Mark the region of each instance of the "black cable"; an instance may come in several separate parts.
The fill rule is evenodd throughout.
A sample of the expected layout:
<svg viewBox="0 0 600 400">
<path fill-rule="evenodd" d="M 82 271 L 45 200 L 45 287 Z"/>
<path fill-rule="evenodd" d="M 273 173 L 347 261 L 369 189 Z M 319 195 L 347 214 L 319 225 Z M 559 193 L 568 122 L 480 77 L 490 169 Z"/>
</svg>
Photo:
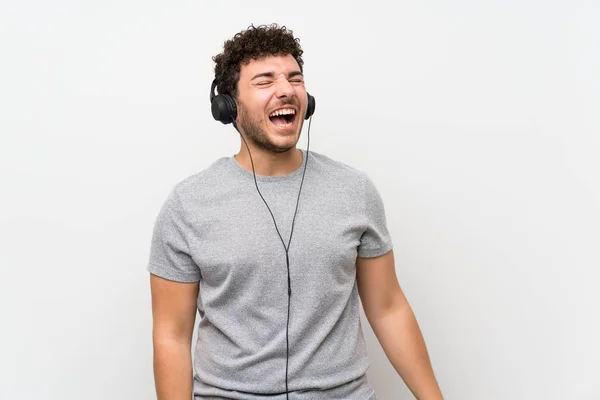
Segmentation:
<svg viewBox="0 0 600 400">
<path fill-rule="evenodd" d="M 254 164 L 249 147 L 245 139 L 239 130 L 234 119 L 233 124 L 240 135 L 247 148 L 251 162 L 255 184 L 257 190 L 261 198 L 267 207 L 271 215 L 277 232 L 280 238 L 286 254 L 286 260 L 288 287 L 288 305 L 286 329 L 286 399 L 289 400 L 288 379 L 289 355 L 289 326 L 290 316 L 291 294 L 291 282 L 289 260 L 289 249 L 291 242 L 295 222 L 295 218 L 298 210 L 299 201 L 304 179 L 309 156 L 310 138 L 310 128 L 312 119 L 312 115 L 309 119 L 307 152 L 300 188 L 298 194 L 295 212 L 293 217 L 289 241 L 287 246 L 286 246 L 278 228 L 275 218 L 271 210 L 258 187 Z"/>
</svg>

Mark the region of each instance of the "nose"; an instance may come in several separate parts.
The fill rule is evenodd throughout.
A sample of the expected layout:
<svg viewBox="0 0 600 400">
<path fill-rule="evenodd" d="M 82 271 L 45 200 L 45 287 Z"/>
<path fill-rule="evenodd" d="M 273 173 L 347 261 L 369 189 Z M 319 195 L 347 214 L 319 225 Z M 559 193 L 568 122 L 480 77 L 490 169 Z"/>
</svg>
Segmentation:
<svg viewBox="0 0 600 400">
<path fill-rule="evenodd" d="M 291 98 L 295 93 L 294 87 L 291 84 L 285 77 L 281 77 L 283 78 L 278 79 L 276 83 L 276 96 L 279 98 L 284 98 L 286 97 Z"/>
</svg>

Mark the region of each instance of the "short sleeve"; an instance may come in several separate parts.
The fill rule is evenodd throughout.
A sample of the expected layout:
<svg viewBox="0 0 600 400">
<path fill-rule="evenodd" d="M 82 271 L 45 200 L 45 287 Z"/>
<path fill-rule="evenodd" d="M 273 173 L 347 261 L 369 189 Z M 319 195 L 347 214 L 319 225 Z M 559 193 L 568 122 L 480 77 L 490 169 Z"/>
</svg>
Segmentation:
<svg viewBox="0 0 600 400">
<path fill-rule="evenodd" d="M 191 257 L 189 243 L 187 238 L 189 234 L 189 226 L 186 220 L 184 210 L 174 188 L 168 196 L 161 209 L 156 219 L 152 236 L 150 254 L 147 269 L 153 274 L 166 279 L 181 282 L 195 282 L 200 280 L 200 270 Z"/>
<path fill-rule="evenodd" d="M 365 173 L 364 178 L 364 216 L 366 219 L 366 227 L 362 235 L 358 249 L 358 256 L 365 258 L 377 257 L 383 255 L 392 250 L 393 244 L 387 226 L 386 216 L 383 201 L 377 189 L 371 179 Z"/>
</svg>

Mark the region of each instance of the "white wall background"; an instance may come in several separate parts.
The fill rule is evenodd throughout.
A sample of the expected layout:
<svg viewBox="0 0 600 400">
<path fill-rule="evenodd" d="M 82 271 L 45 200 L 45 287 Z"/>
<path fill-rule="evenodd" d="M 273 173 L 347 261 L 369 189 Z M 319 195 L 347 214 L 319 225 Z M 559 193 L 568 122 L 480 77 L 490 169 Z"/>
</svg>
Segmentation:
<svg viewBox="0 0 600 400">
<path fill-rule="evenodd" d="M 227 39 L 250 24 L 278 22 L 291 28 L 304 45 L 307 88 L 318 101 L 311 132 L 311 148 L 370 173 L 384 199 L 394 241 L 398 276 L 421 324 L 438 378 L 447 399 L 573 399 L 600 400 L 600 296 L 598 289 L 600 262 L 600 4 L 596 1 L 403 1 L 327 2 L 79 1 L 1 1 L 0 16 L 0 399 L 115 400 L 155 398 L 152 371 L 151 316 L 148 274 L 145 268 L 154 218 L 172 185 L 238 149 L 239 137 L 233 129 L 211 120 L 208 93 L 213 74 L 211 58 Z M 364 319 L 372 365 L 368 375 L 381 400 L 413 398 L 390 365 Z M 306 148 L 306 129 L 299 146 Z"/>
</svg>

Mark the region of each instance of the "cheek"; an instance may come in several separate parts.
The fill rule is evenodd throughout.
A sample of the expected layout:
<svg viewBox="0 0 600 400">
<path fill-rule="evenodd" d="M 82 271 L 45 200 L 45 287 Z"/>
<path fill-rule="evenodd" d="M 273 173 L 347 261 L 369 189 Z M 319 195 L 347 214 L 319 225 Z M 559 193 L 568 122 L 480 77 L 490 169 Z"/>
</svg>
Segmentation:
<svg viewBox="0 0 600 400">
<path fill-rule="evenodd" d="M 262 119 L 266 118 L 266 111 L 268 107 L 270 96 L 265 93 L 255 93 L 252 95 L 246 95 L 241 101 L 244 106 L 245 110 L 245 114 L 250 118 L 255 120 L 258 119 Z"/>
<path fill-rule="evenodd" d="M 256 98 L 253 103 L 252 106 L 252 112 L 256 120 L 263 120 L 267 122 L 268 122 L 268 118 L 267 113 L 268 107 L 269 101 L 268 103 L 268 98 Z"/>
<path fill-rule="evenodd" d="M 300 104 L 303 109 L 306 109 L 308 105 L 308 96 L 307 92 L 303 89 L 298 89 L 296 92 L 297 97 L 300 99 Z"/>
</svg>

